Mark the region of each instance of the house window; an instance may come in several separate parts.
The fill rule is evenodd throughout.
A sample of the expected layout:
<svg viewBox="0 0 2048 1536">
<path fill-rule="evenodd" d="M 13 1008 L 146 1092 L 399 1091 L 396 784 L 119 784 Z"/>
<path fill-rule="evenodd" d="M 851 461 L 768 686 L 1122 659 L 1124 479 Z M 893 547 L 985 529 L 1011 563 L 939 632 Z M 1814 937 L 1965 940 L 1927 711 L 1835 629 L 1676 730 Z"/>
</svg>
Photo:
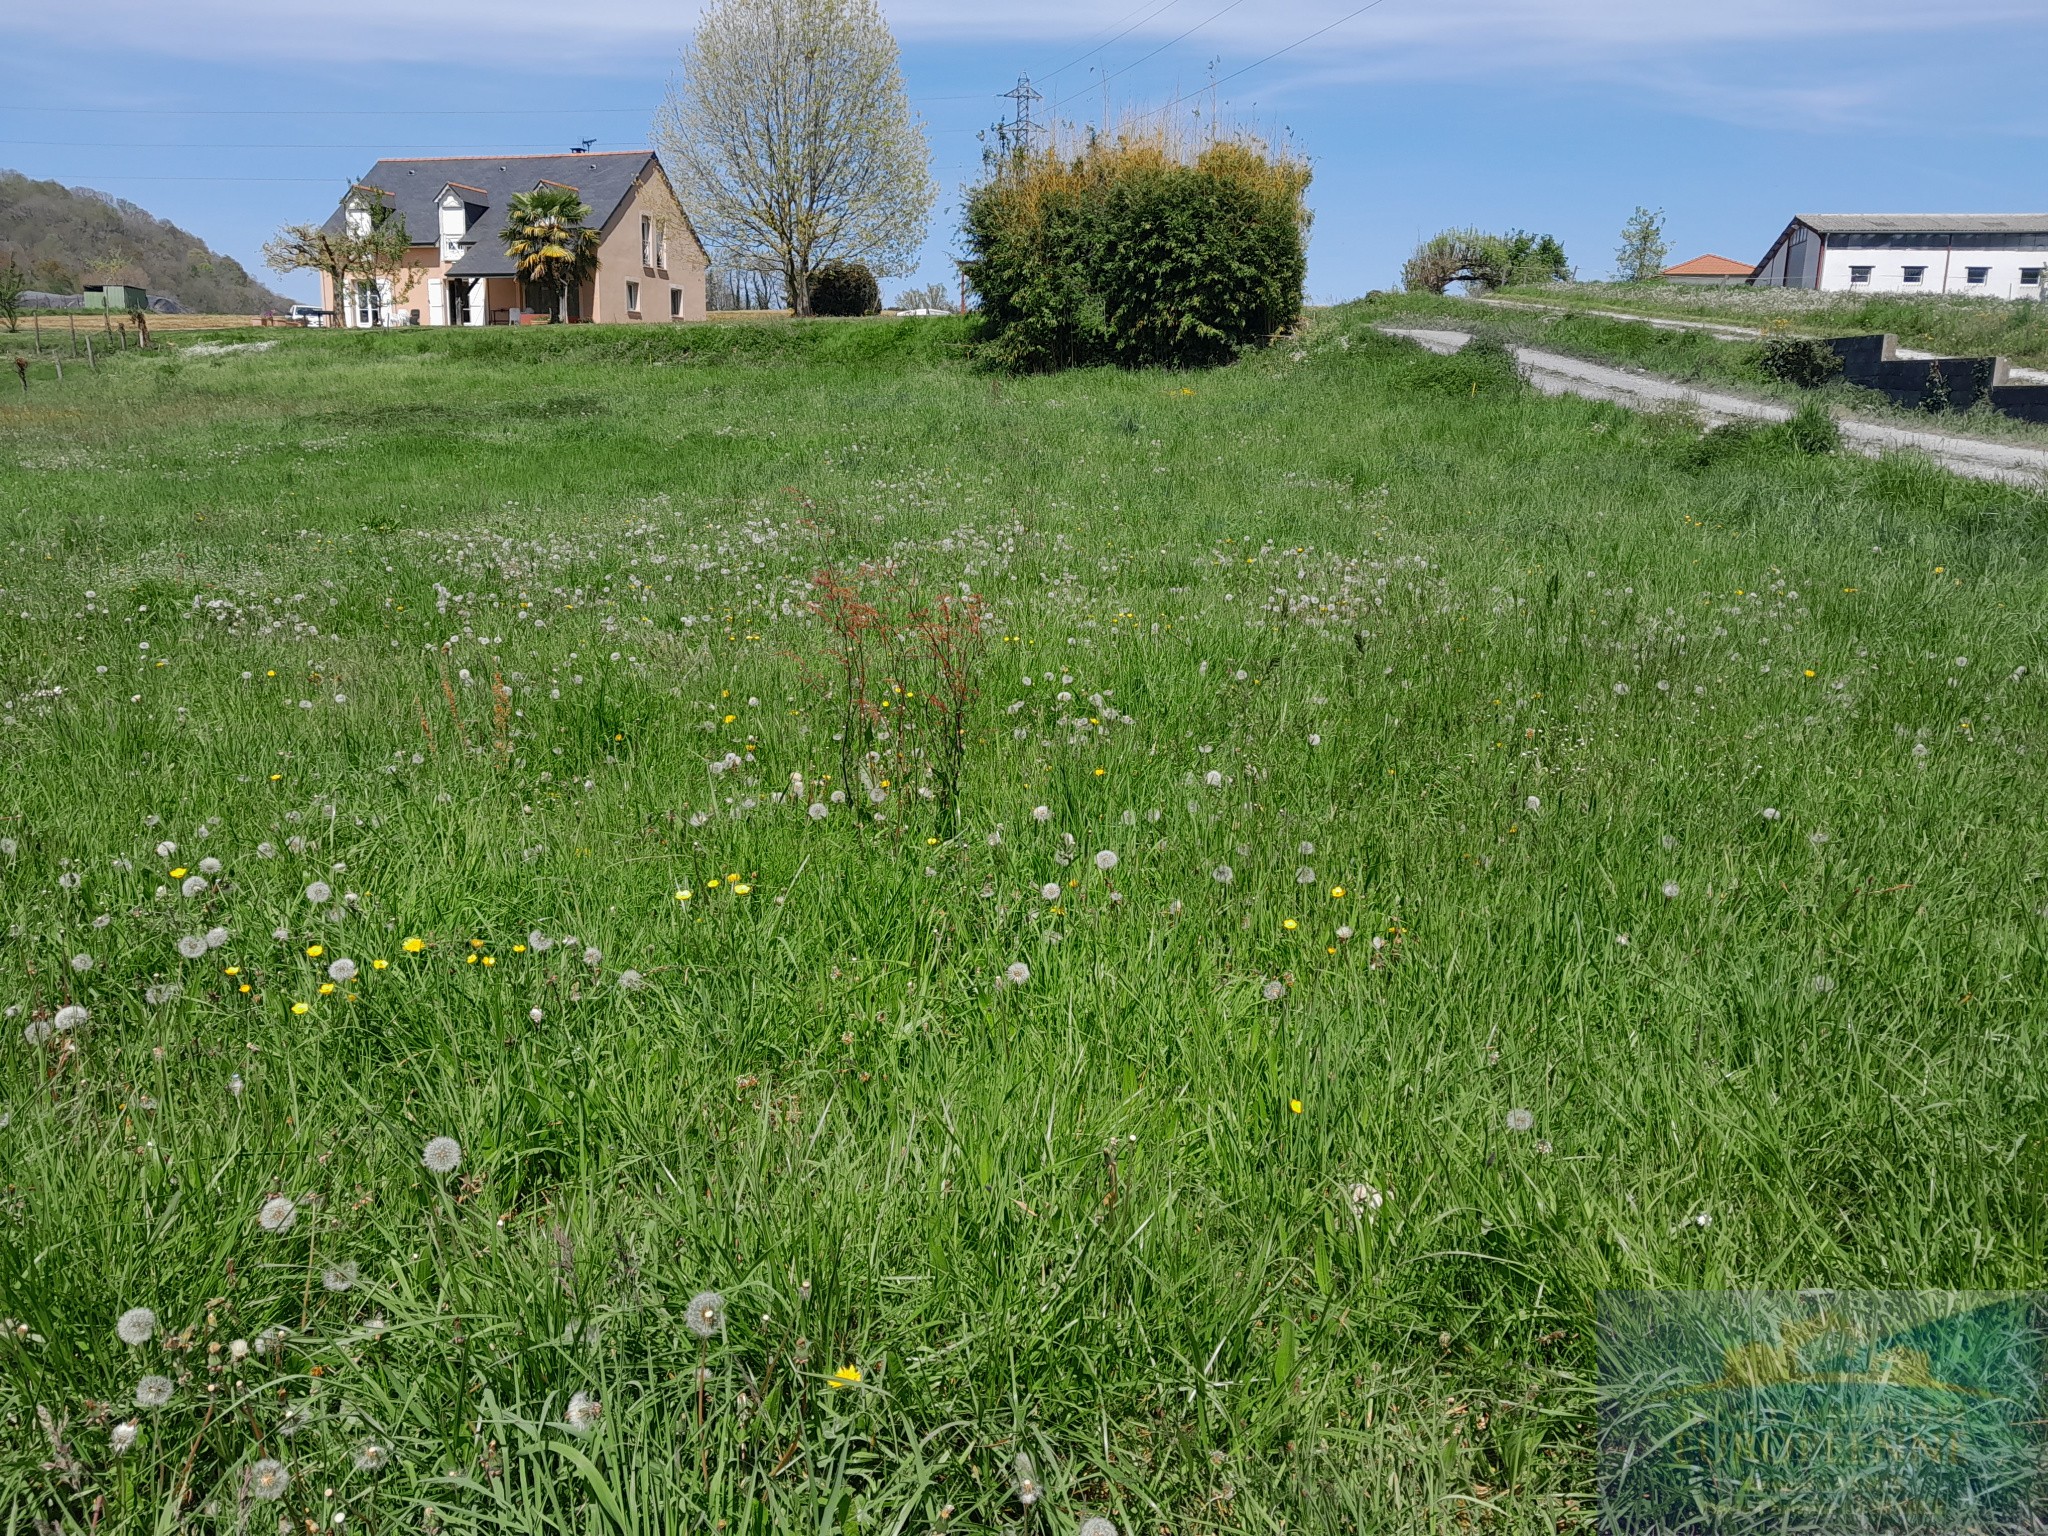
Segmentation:
<svg viewBox="0 0 2048 1536">
<path fill-rule="evenodd" d="M 357 325 L 361 327 L 376 327 L 382 325 L 382 299 L 381 284 L 374 282 L 357 284 L 355 292 Z"/>
<path fill-rule="evenodd" d="M 671 287 L 670 296 L 670 310 L 671 318 L 681 318 L 683 313 L 683 289 Z"/>
<path fill-rule="evenodd" d="M 637 317 L 640 307 L 640 283 L 635 281 L 627 281 L 626 286 L 626 305 L 629 315 Z"/>
<path fill-rule="evenodd" d="M 1859 284 L 1868 284 L 1871 280 L 1874 268 L 1870 265 L 1851 265 L 1850 270 L 1850 281 L 1852 285 Z"/>
<path fill-rule="evenodd" d="M 1990 271 L 1990 267 L 1980 266 L 1971 266 L 1966 269 L 1967 275 L 1967 284 L 1972 285 L 1983 285 L 1987 283 Z"/>
<path fill-rule="evenodd" d="M 1903 267 L 1903 280 L 1906 284 L 1913 285 L 1922 284 L 1926 270 L 1924 265 Z"/>
<path fill-rule="evenodd" d="M 2042 267 L 2024 267 L 2020 269 L 2019 279 L 2021 286 L 2040 286 L 2042 278 Z"/>
<path fill-rule="evenodd" d="M 653 222 L 651 217 L 642 215 L 641 221 L 642 267 L 653 266 Z M 628 307 L 638 308 L 636 304 Z"/>
<path fill-rule="evenodd" d="M 655 267 L 663 271 L 667 271 L 666 248 L 666 221 L 657 221 L 655 228 Z"/>
</svg>

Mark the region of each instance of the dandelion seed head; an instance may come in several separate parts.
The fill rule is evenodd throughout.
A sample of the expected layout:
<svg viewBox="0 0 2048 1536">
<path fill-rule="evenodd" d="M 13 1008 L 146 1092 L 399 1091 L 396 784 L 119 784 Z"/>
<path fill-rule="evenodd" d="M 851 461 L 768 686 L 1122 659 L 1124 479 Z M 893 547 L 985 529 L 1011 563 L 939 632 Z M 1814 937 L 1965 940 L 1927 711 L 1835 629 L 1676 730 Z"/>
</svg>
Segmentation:
<svg viewBox="0 0 2048 1536">
<path fill-rule="evenodd" d="M 462 1160 L 462 1150 L 458 1142 L 452 1137 L 441 1136 L 430 1139 L 425 1145 L 422 1154 L 423 1165 L 431 1172 L 441 1176 L 451 1173 L 458 1168 Z"/>
<path fill-rule="evenodd" d="M 813 820 L 823 820 L 829 815 L 829 808 L 824 802 L 814 802 L 808 807 L 807 814 Z"/>
<path fill-rule="evenodd" d="M 137 1421 L 130 1420 L 115 1425 L 110 1432 L 109 1437 L 110 1451 L 117 1457 L 125 1454 L 133 1445 L 139 1434 L 139 1425 Z"/>
<path fill-rule="evenodd" d="M 258 1224 L 264 1231 L 281 1234 L 290 1230 L 296 1221 L 297 1207 L 289 1197 L 277 1196 L 264 1202 L 258 1212 Z"/>
<path fill-rule="evenodd" d="M 259 1501 L 274 1502 L 283 1499 L 291 1481 L 289 1471 L 276 1459 L 264 1458 L 254 1463 L 249 1469 L 247 1476 L 247 1490 L 250 1497 Z"/>
<path fill-rule="evenodd" d="M 353 1260 L 339 1262 L 328 1266 L 323 1270 L 322 1285 L 327 1292 L 339 1294 L 350 1291 L 359 1280 L 359 1265 Z"/>
<path fill-rule="evenodd" d="M 226 927 L 216 926 L 207 931 L 205 938 L 208 949 L 218 949 L 227 943 L 231 936 L 230 932 Z"/>
<path fill-rule="evenodd" d="M 1306 887 L 1317 883 L 1316 871 L 1311 867 L 1303 866 L 1297 869 L 1295 878 L 1297 885 Z"/>
<path fill-rule="evenodd" d="M 1051 813 L 1049 807 L 1040 804 L 1032 810 L 1032 817 L 1035 822 L 1042 823 L 1049 821 Z"/>
<path fill-rule="evenodd" d="M 123 1312 L 117 1321 L 116 1334 L 123 1342 L 133 1346 L 140 1346 L 149 1342 L 154 1335 L 157 1325 L 157 1316 L 150 1308 L 136 1307 Z"/>
<path fill-rule="evenodd" d="M 594 968 L 600 966 L 603 960 L 603 955 L 601 950 L 593 946 L 583 949 L 582 960 L 585 965 Z"/>
<path fill-rule="evenodd" d="M 148 1409 L 160 1407 L 169 1402 L 175 1391 L 175 1383 L 171 1378 L 158 1374 L 149 1374 L 140 1378 L 134 1391 L 134 1402 L 137 1407 Z"/>
<path fill-rule="evenodd" d="M 1535 1119 L 1532 1111 L 1518 1107 L 1507 1112 L 1505 1122 L 1508 1129 L 1515 1132 L 1525 1132 L 1534 1127 Z"/>
<path fill-rule="evenodd" d="M 327 976 L 336 983 L 346 983 L 354 979 L 358 973 L 357 964 L 351 958 L 341 957 L 331 962 L 327 969 Z"/>
<path fill-rule="evenodd" d="M 1230 866 L 1226 864 L 1216 866 L 1212 871 L 1212 878 L 1219 884 L 1230 884 L 1234 879 L 1234 872 Z"/>
<path fill-rule="evenodd" d="M 70 965 L 74 972 L 83 973 L 90 971 L 95 965 L 94 957 L 87 953 L 80 953 L 73 956 L 70 961 Z"/>
<path fill-rule="evenodd" d="M 52 1023 L 55 1030 L 61 1032 L 69 1031 L 82 1027 L 90 1021 L 91 1015 L 87 1008 L 79 1004 L 67 1004 L 56 1011 Z"/>
<path fill-rule="evenodd" d="M 1020 986 L 1026 984 L 1030 980 L 1031 974 L 1030 968 L 1025 962 L 1017 961 L 1007 967 L 1005 974 L 1010 984 Z"/>
<path fill-rule="evenodd" d="M 313 881 L 305 888 L 304 895 L 307 902 L 314 905 L 323 905 L 331 899 L 333 894 L 331 886 L 325 881 Z"/>
<path fill-rule="evenodd" d="M 1040 889 L 1039 893 L 1043 900 L 1050 902 L 1058 900 L 1061 893 L 1061 888 L 1057 882 L 1047 882 Z"/>
<path fill-rule="evenodd" d="M 1119 862 L 1118 855 L 1112 850 L 1100 850 L 1094 856 L 1094 863 L 1099 872 L 1107 873 L 1116 868 Z"/>
<path fill-rule="evenodd" d="M 601 1401 L 587 1392 L 579 1391 L 572 1395 L 564 1414 L 564 1422 L 571 1432 L 580 1435 L 586 1435 L 596 1427 L 603 1413 Z"/>
<path fill-rule="evenodd" d="M 725 1325 L 725 1300 L 720 1293 L 706 1290 L 693 1297 L 686 1312 L 686 1322 L 691 1331 L 701 1338 L 707 1338 L 722 1331 Z"/>
<path fill-rule="evenodd" d="M 186 878 L 181 885 L 182 894 L 187 898 L 195 898 L 204 894 L 208 888 L 209 882 L 204 876 L 195 874 Z"/>
<path fill-rule="evenodd" d="M 1681 894 L 1681 887 L 1677 881 L 1666 881 L 1661 888 L 1662 895 L 1668 900 L 1676 900 Z"/>
<path fill-rule="evenodd" d="M 204 935 L 189 935 L 179 938 L 176 946 L 179 954 L 185 959 L 194 960 L 201 958 L 207 953 L 207 944 Z"/>
</svg>

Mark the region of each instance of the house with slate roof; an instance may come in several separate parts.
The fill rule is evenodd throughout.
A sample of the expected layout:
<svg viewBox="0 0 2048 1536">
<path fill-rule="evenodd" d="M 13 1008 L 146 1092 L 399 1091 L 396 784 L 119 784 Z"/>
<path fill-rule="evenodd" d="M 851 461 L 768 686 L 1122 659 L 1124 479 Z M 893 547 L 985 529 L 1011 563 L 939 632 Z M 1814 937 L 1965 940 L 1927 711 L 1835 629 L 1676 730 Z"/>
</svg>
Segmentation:
<svg viewBox="0 0 2048 1536">
<path fill-rule="evenodd" d="M 1752 284 L 1860 293 L 1940 293 L 2037 300 L 2044 296 L 2043 273 L 2048 261 L 2048 213 L 2034 214 L 1859 214 L 1801 215 L 1794 218 L 1756 267 Z"/>
<path fill-rule="evenodd" d="M 380 160 L 347 194 L 325 228 L 366 227 L 372 205 L 382 202 L 402 218 L 411 244 L 404 272 L 398 279 L 350 285 L 351 292 L 337 296 L 323 275 L 323 306 L 350 328 L 402 324 L 477 326 L 515 324 L 538 315 L 538 296 L 527 292 L 504 248 L 505 222 L 512 196 L 544 186 L 571 188 L 591 211 L 586 224 L 601 234 L 595 276 L 560 300 L 559 318 L 575 322 L 664 323 L 704 319 L 708 257 L 655 155 L 646 151 Z"/>
</svg>

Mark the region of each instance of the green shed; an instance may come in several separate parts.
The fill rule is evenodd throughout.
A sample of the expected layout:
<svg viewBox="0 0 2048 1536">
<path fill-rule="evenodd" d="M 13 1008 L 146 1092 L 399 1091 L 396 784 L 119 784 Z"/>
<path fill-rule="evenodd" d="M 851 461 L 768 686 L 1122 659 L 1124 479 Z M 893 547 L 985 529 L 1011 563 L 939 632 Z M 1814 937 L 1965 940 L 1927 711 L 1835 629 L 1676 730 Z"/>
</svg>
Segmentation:
<svg viewBox="0 0 2048 1536">
<path fill-rule="evenodd" d="M 104 309 L 124 312 L 147 309 L 149 302 L 148 291 L 138 286 L 114 284 L 102 285 L 88 285 L 83 291 L 83 307 L 88 310 Z"/>
</svg>

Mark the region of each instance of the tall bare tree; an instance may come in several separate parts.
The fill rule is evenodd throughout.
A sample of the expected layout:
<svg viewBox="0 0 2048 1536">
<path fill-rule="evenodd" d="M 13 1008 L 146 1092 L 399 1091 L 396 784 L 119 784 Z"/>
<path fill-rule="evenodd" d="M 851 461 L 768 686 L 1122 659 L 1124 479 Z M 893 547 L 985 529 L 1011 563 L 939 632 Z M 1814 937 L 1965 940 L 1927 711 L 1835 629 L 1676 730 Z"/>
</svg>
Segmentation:
<svg viewBox="0 0 2048 1536">
<path fill-rule="evenodd" d="M 937 195 L 922 125 L 912 115 L 900 68 L 898 47 L 874 0 L 712 0 L 681 60 L 681 73 L 656 117 L 655 140 L 686 208 L 723 266 L 741 270 L 767 262 L 781 273 L 794 312 L 809 314 L 810 274 L 828 259 L 859 260 L 884 277 L 911 271 Z"/>
</svg>

